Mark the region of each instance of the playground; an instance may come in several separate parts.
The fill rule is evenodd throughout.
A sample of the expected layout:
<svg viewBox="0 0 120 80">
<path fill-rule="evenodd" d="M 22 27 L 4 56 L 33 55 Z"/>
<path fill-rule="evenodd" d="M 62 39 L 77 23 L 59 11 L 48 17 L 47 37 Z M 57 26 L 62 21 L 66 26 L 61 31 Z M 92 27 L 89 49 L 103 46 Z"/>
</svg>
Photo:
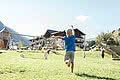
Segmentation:
<svg viewBox="0 0 120 80">
<path fill-rule="evenodd" d="M 99 51 L 86 51 L 86 56 L 87 57 L 83 58 L 83 51 L 76 51 L 75 54 L 75 63 L 74 72 L 72 73 L 70 72 L 68 67 L 64 64 L 64 55 L 65 51 L 57 51 L 57 53 L 56 54 L 51 52 L 50 53 L 47 60 L 44 59 L 42 51 L 36 50 L 34 51 L 1 51 L 4 52 L 0 54 L 0 80 L 120 80 L 120 66 L 120 61 L 116 61 L 112 60 L 112 56 L 108 54 L 105 54 L 105 58 L 103 59 L 101 58 L 100 53 Z M 20 52 L 24 54 L 24 58 L 20 56 Z"/>
</svg>

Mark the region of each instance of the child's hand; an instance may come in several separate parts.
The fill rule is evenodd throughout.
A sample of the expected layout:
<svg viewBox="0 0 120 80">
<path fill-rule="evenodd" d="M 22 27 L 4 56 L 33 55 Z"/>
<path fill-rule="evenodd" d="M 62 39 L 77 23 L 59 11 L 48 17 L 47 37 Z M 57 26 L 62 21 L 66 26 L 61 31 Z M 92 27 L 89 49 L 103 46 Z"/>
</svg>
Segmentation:
<svg viewBox="0 0 120 80">
<path fill-rule="evenodd" d="M 73 28 L 73 25 L 70 26 Z"/>
<path fill-rule="evenodd" d="M 60 37 L 60 39 L 64 39 L 64 37 Z"/>
</svg>

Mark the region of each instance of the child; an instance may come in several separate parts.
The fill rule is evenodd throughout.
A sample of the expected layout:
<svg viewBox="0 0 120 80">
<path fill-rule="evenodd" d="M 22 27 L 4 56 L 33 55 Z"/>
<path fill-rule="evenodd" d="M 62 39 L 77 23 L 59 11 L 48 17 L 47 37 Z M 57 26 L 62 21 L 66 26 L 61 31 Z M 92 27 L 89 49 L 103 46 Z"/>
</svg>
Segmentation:
<svg viewBox="0 0 120 80">
<path fill-rule="evenodd" d="M 74 59 L 75 45 L 75 37 L 73 29 L 73 27 L 72 25 L 72 29 L 68 29 L 67 32 L 66 36 L 67 34 L 67 36 L 64 37 L 65 47 L 66 53 L 64 58 L 65 64 L 69 65 L 67 66 L 70 67 L 71 72 L 73 73 L 74 63 Z"/>
<path fill-rule="evenodd" d="M 49 49 L 47 50 L 45 50 L 44 54 L 44 58 L 47 59 L 48 59 L 48 55 L 51 50 Z"/>
<path fill-rule="evenodd" d="M 104 48 L 102 46 L 101 51 L 101 55 L 103 59 L 104 57 Z"/>
</svg>

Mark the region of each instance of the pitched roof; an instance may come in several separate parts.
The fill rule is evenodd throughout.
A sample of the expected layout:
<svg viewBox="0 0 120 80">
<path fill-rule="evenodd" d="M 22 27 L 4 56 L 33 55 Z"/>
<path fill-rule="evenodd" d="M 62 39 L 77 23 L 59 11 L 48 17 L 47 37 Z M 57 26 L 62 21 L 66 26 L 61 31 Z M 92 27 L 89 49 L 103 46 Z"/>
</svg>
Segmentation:
<svg viewBox="0 0 120 80">
<path fill-rule="evenodd" d="M 3 25 L 3 24 L 0 20 L 0 31 L 4 28 Z"/>
<path fill-rule="evenodd" d="M 59 31 L 53 30 L 48 29 L 47 32 L 52 33 L 57 32 Z"/>
<path fill-rule="evenodd" d="M 45 38 L 49 38 L 51 35 L 51 33 L 57 32 L 59 31 L 53 30 L 48 29 L 44 35 Z"/>
<path fill-rule="evenodd" d="M 60 32 L 56 32 L 52 33 L 52 35 L 57 36 L 66 36 L 66 32 L 64 31 L 58 31 Z"/>
<path fill-rule="evenodd" d="M 81 36 L 85 35 L 87 35 L 83 33 L 83 32 L 76 28 L 75 30 L 74 28 L 75 36 L 78 38 L 84 38 Z M 66 34 L 66 32 L 64 31 L 58 31 L 60 32 L 56 32 L 52 33 L 52 35 L 57 36 L 65 36 Z"/>
<path fill-rule="evenodd" d="M 81 31 L 80 30 L 76 28 L 76 29 L 73 30 L 76 32 L 78 31 L 81 35 L 87 35 Z"/>
</svg>

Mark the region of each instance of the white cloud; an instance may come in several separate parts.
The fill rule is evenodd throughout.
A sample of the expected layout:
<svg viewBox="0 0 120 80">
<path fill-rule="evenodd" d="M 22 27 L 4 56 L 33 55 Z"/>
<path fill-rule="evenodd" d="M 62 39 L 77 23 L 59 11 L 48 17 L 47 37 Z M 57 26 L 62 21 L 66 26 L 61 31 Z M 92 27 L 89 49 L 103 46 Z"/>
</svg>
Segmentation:
<svg viewBox="0 0 120 80">
<path fill-rule="evenodd" d="M 77 20 L 81 22 L 85 22 L 88 18 L 88 16 L 77 16 L 76 19 Z"/>
</svg>

